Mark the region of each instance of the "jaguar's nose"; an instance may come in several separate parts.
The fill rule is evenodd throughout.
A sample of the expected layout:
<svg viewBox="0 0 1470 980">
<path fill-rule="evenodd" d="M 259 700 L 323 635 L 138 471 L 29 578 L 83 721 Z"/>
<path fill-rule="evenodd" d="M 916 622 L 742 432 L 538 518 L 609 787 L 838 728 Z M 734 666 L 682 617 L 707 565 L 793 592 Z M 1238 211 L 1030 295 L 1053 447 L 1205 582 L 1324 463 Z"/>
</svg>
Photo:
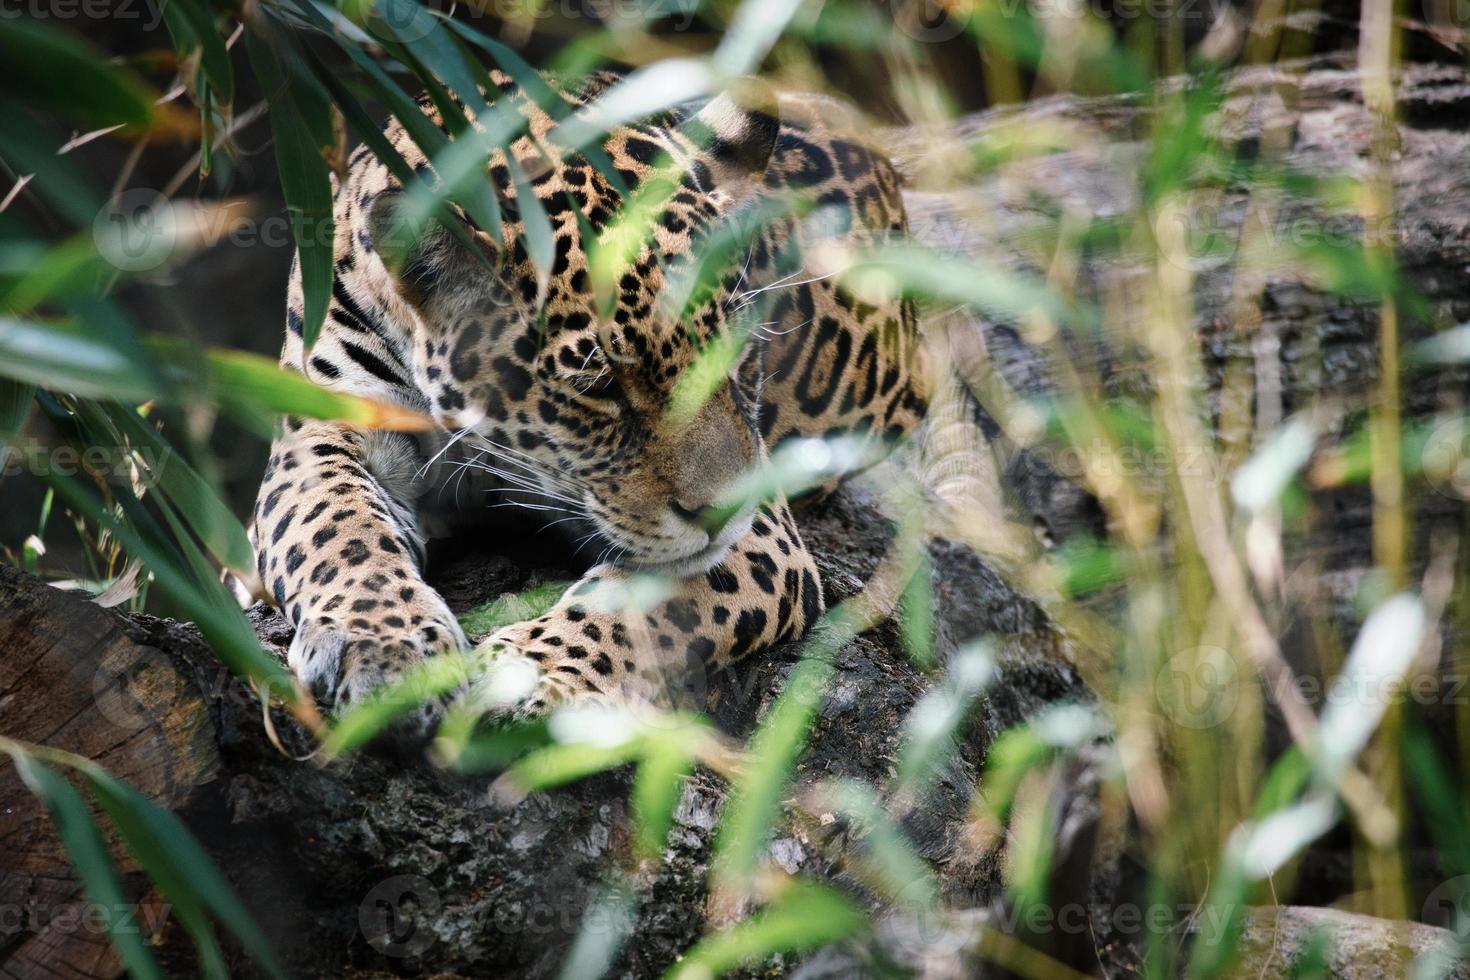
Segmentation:
<svg viewBox="0 0 1470 980">
<path fill-rule="evenodd" d="M 669 501 L 669 508 L 685 522 L 706 531 L 712 541 L 718 537 L 720 533 L 736 515 L 738 508 L 713 504 L 691 507 L 674 498 Z"/>
</svg>

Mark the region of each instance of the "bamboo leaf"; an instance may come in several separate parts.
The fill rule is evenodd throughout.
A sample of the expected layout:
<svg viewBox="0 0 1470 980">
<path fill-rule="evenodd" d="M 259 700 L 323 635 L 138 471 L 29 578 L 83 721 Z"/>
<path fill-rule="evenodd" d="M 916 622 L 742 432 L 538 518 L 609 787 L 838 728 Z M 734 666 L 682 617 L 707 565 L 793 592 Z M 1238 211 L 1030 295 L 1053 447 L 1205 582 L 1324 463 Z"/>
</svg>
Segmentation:
<svg viewBox="0 0 1470 980">
<path fill-rule="evenodd" d="M 827 650 L 836 649 L 852 635 L 851 629 L 836 624 L 841 620 L 836 609 L 825 618 L 803 658 L 791 672 L 780 695 L 750 741 L 748 762 L 733 786 L 731 799 L 725 810 L 716 842 L 712 865 L 718 878 L 740 890 L 746 887 L 755 872 L 766 843 L 779 818 L 780 807 L 795 763 L 805 745 L 811 722 L 823 698 L 833 667 L 816 650 L 820 647 Z"/>
<path fill-rule="evenodd" d="M 922 910 L 930 910 L 938 901 L 938 889 L 931 869 L 916 853 L 897 823 L 884 807 L 871 786 L 853 779 L 841 779 L 820 784 L 812 795 L 817 806 L 842 815 L 862 840 L 864 857 L 874 872 L 875 886 L 892 901 L 903 904 L 918 904 Z"/>
<path fill-rule="evenodd" d="M 144 129 L 152 122 L 154 95 L 132 74 L 110 66 L 106 55 L 83 41 L 38 20 L 0 17 L 0 63 L 4 63 L 8 93 L 26 100 L 29 104 L 46 106 L 81 123 L 100 126 L 123 125 Z"/>
<path fill-rule="evenodd" d="M 295 372 L 281 369 L 273 359 L 241 351 L 215 349 L 206 354 L 210 383 L 225 406 L 320 419 L 338 420 L 365 427 L 398 431 L 421 431 L 434 426 L 431 419 L 413 410 L 397 405 L 327 389 Z"/>
<path fill-rule="evenodd" d="M 81 769 L 97 798 L 151 874 L 162 872 L 172 881 L 172 889 L 158 883 L 172 901 L 206 909 L 238 939 L 248 955 L 270 975 L 281 979 L 286 974 L 263 934 L 218 871 L 211 859 L 178 817 L 144 797 L 137 790 L 93 765 Z M 143 861 L 139 847 L 149 856 Z"/>
<path fill-rule="evenodd" d="M 52 471 L 47 477 L 70 508 L 113 534 L 130 556 L 139 560 L 149 569 L 158 585 L 198 627 L 223 662 L 237 674 L 255 680 L 294 705 L 300 693 L 294 680 L 281 664 L 262 649 L 254 631 L 239 608 L 216 578 L 196 579 L 179 566 L 179 556 L 169 552 L 140 531 L 132 522 L 118 519 L 76 480 Z"/>
<path fill-rule="evenodd" d="M 35 390 L 33 385 L 7 380 L 0 379 L 0 443 L 8 442 L 21 431 L 29 412 Z"/>
<path fill-rule="evenodd" d="M 186 57 L 198 50 L 200 59 L 200 70 L 210 87 L 227 105 L 234 101 L 234 79 L 229 54 L 215 24 L 213 15 L 205 0 L 162 0 L 160 7 L 166 25 L 181 56 Z"/>
<path fill-rule="evenodd" d="M 256 32 L 269 22 L 260 19 L 246 37 L 250 58 L 270 105 L 270 119 L 282 189 L 291 218 L 300 271 L 304 303 L 302 334 L 306 349 L 313 347 L 326 315 L 334 279 L 333 262 L 334 233 L 333 198 L 325 156 L 332 144 L 329 103 L 314 81 L 292 67 L 293 63 L 285 59 L 273 38 Z"/>
<path fill-rule="evenodd" d="M 968 646 L 952 655 L 943 683 L 925 694 L 905 718 L 898 762 L 898 793 L 916 800 L 936 777 L 946 759 L 954 752 L 956 734 L 970 713 L 976 698 L 993 680 L 997 673 L 991 644 L 981 643 Z"/>
<path fill-rule="evenodd" d="M 333 722 L 322 744 L 323 752 L 331 758 L 366 745 L 397 721 L 429 701 L 450 693 L 462 687 L 480 663 L 473 654 L 446 653 L 425 660 L 387 686 L 375 692 Z"/>
<path fill-rule="evenodd" d="M 90 900 L 103 912 L 102 919 L 107 924 L 109 938 L 130 975 L 138 980 L 153 980 L 163 975 L 137 931 L 116 929 L 118 916 L 110 914 L 130 904 L 103 840 L 80 794 L 53 770 L 18 748 L 10 747 L 8 751 L 24 784 L 46 807 L 69 858 Z"/>
<path fill-rule="evenodd" d="M 194 349 L 170 338 L 144 336 L 139 345 L 140 357 L 127 356 L 118 345 L 132 346 L 128 338 L 100 336 L 79 322 L 39 323 L 0 316 L 0 376 L 84 397 L 139 402 L 153 400 L 185 404 L 209 394 L 228 410 L 247 418 L 264 413 L 341 421 L 370 428 L 418 432 L 434 425 L 431 419 L 408 408 L 324 388 L 298 373 L 282 369 L 273 359 L 242 351 L 215 349 L 199 355 Z M 152 367 L 167 372 L 156 377 L 139 365 L 143 357 Z"/>
<path fill-rule="evenodd" d="M 1426 625 L 1423 604 L 1415 595 L 1395 594 L 1376 607 L 1364 623 L 1335 682 L 1335 690 L 1347 692 L 1348 696 L 1330 698 L 1321 718 L 1315 748 L 1315 765 L 1320 780 L 1334 786 L 1338 777 L 1364 747 L 1382 719 L 1419 650 Z"/>
<path fill-rule="evenodd" d="M 631 933 L 636 923 L 637 893 L 627 885 L 613 884 L 602 887 L 587 906 L 576 938 L 559 973 L 560 980 L 585 980 L 606 975 L 619 949 Z"/>
<path fill-rule="evenodd" d="M 854 934 L 865 927 L 867 919 L 862 910 L 848 897 L 826 886 L 804 883 L 794 885 L 776 902 L 748 920 L 699 941 L 665 976 L 677 980 L 714 977 L 745 964 L 753 964 L 772 954 L 814 949 Z"/>
<path fill-rule="evenodd" d="M 638 845 L 643 854 L 654 858 L 662 852 L 686 781 L 693 769 L 694 761 L 687 749 L 690 740 L 682 737 L 650 740 L 636 774 L 631 799 Z"/>
<path fill-rule="evenodd" d="M 145 465 L 156 486 L 165 493 L 208 549 L 224 567 L 242 572 L 253 568 L 254 556 L 245 529 L 212 487 L 149 425 L 130 407 L 112 403 L 103 408 L 111 420 L 141 454 Z"/>
</svg>

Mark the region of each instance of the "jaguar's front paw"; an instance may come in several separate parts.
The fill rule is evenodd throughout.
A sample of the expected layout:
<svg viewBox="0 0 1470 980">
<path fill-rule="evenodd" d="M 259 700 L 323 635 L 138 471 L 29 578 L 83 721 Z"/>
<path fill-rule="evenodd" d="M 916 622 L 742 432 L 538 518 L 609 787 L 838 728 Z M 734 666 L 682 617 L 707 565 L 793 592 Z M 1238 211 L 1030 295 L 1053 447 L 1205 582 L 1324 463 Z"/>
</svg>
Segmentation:
<svg viewBox="0 0 1470 980">
<path fill-rule="evenodd" d="M 589 623 L 579 612 L 567 617 L 554 612 L 538 620 L 509 625 L 481 641 L 475 649 L 483 669 L 472 682 L 468 695 L 485 719 L 521 720 L 546 714 L 568 704 L 606 704 L 627 707 L 668 707 L 667 692 L 656 671 L 636 669 L 631 649 L 621 644 L 621 627 L 616 632 L 608 623 Z"/>
<path fill-rule="evenodd" d="M 302 682 L 339 714 L 378 691 L 390 687 L 431 656 L 463 649 L 467 644 L 458 622 L 442 601 L 435 603 L 380 604 L 372 618 L 361 614 L 344 620 L 329 614 L 311 618 L 299 626 L 288 653 L 288 664 Z M 443 714 L 443 700 L 434 697 L 417 706 L 397 721 L 393 734 L 415 738 L 430 734 Z"/>
<path fill-rule="evenodd" d="M 570 697 L 566 683 L 547 672 L 545 651 L 534 649 L 527 638 L 524 623 L 503 628 L 479 642 L 474 652 L 481 667 L 465 693 L 464 700 L 483 719 L 492 723 L 523 720 L 544 714 Z"/>
</svg>

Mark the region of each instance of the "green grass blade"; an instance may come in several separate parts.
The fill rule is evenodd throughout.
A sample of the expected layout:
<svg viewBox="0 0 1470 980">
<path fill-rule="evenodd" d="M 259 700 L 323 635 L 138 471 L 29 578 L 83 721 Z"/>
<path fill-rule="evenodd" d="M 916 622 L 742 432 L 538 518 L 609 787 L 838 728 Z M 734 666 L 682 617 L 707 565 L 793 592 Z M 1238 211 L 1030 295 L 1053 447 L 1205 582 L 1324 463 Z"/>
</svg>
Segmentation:
<svg viewBox="0 0 1470 980">
<path fill-rule="evenodd" d="M 148 424 L 130 407 L 112 403 L 103 407 L 110 420 L 140 453 L 155 485 L 165 493 L 210 552 L 224 567 L 239 571 L 253 569 L 254 557 L 245 529 L 213 488 Z"/>
<path fill-rule="evenodd" d="M 200 71 L 208 83 L 211 90 L 228 106 L 234 99 L 234 78 L 229 54 L 215 24 L 213 15 L 205 0 L 161 0 L 160 7 L 164 20 L 182 60 L 198 52 L 200 60 Z"/>
<path fill-rule="evenodd" d="M 147 128 L 153 119 L 155 95 L 133 75 L 110 65 L 107 55 L 74 36 L 36 20 L 0 17 L 0 63 L 4 63 L 8 93 L 27 100 L 29 104 L 45 106 L 82 124 L 99 126 L 124 125 L 140 129 Z"/>
<path fill-rule="evenodd" d="M 96 767 L 86 767 L 82 771 L 100 802 L 125 836 L 156 849 L 153 862 L 144 862 L 150 871 L 165 865 L 177 878 L 176 887 L 187 900 L 196 902 L 206 909 L 238 939 L 249 956 L 271 976 L 281 978 L 285 972 L 256 923 L 241 904 L 208 855 L 178 817 L 149 800 L 132 787 Z"/>
<path fill-rule="evenodd" d="M 725 931 L 704 938 L 664 975 L 671 980 L 692 980 L 716 976 L 746 964 L 753 964 L 772 954 L 811 950 L 852 935 L 866 927 L 867 916 L 851 899 L 829 887 L 805 883 L 795 885 L 776 902 L 753 917 Z"/>
<path fill-rule="evenodd" d="M 691 738 L 671 735 L 665 739 L 650 740 L 636 773 L 631 799 L 637 846 L 646 857 L 657 857 L 664 848 L 685 783 L 694 766 L 694 761 L 688 750 Z"/>
<path fill-rule="evenodd" d="M 117 916 L 105 913 L 127 907 L 129 903 L 116 870 L 100 834 L 80 794 L 54 771 L 25 752 L 10 747 L 9 753 L 24 784 L 46 806 L 73 867 L 89 898 L 103 913 L 102 919 L 108 926 L 109 938 L 130 975 L 137 980 L 154 980 L 163 976 L 138 932 L 115 929 Z"/>
<path fill-rule="evenodd" d="M 304 346 L 309 350 L 314 344 L 326 316 L 334 276 L 333 265 L 334 230 L 333 199 L 325 156 L 333 144 L 328 101 L 312 79 L 292 67 L 274 38 L 260 35 L 252 28 L 246 37 L 250 59 L 270 104 L 270 119 L 282 189 L 290 214 L 300 267 L 304 304 L 302 333 Z"/>
</svg>

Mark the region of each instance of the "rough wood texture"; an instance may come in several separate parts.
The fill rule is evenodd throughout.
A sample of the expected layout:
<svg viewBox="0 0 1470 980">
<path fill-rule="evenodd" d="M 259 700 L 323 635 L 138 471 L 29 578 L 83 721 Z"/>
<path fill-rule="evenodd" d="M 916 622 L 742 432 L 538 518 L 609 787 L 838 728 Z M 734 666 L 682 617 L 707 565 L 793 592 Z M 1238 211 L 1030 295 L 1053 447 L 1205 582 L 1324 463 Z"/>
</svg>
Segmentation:
<svg viewBox="0 0 1470 980">
<path fill-rule="evenodd" d="M 175 644 L 159 650 L 133 623 L 86 600 L 44 587 L 8 565 L 0 567 L 0 733 L 15 739 L 57 747 L 92 758 L 163 805 L 179 810 L 218 772 L 217 731 L 200 689 L 185 677 L 186 666 Z M 78 887 L 43 811 L 7 763 L 0 771 L 0 924 L 0 975 L 17 977 L 112 976 L 119 969 L 103 932 L 85 902 L 77 902 Z M 139 909 L 103 911 L 105 915 L 132 916 L 145 925 L 154 911 L 140 875 L 129 875 L 130 892 L 140 903 Z M 208 659 L 208 652 L 196 644 L 196 655 Z M 124 854 L 122 870 L 135 870 Z"/>
<path fill-rule="evenodd" d="M 36 610 L 7 624 L 40 637 L 105 637 L 99 662 L 126 662 L 145 717 L 158 710 L 156 739 L 131 734 L 123 744 L 152 747 L 137 761 L 107 753 L 111 721 L 91 703 L 94 668 L 74 648 L 57 646 L 57 658 L 74 655 L 75 743 L 102 746 L 101 757 L 187 817 L 295 970 L 308 975 L 379 969 L 527 976 L 554 976 L 599 881 L 630 863 L 626 774 L 619 773 L 508 806 L 487 796 L 488 778 L 451 778 L 415 761 L 369 754 L 325 767 L 286 758 L 265 737 L 258 707 L 240 685 L 212 667 L 191 628 L 146 617 L 127 620 L 10 571 L 0 585 L 10 607 Z M 966 751 L 910 826 L 921 852 L 939 864 L 947 890 L 962 905 L 994 892 L 994 860 L 966 846 L 958 834 L 985 745 L 995 732 L 1018 722 L 1038 704 L 1086 696 L 1041 613 L 961 549 L 938 544 L 935 553 L 942 653 L 979 632 L 1004 632 L 1007 677 L 978 719 Z M 803 782 L 840 774 L 880 783 L 892 769 L 902 719 L 926 687 L 891 623 L 847 646 L 835 658 L 836 674 L 800 769 Z M 711 836 L 726 793 L 718 778 L 699 773 L 686 792 L 662 869 L 631 874 L 646 890 L 619 968 L 631 977 L 658 974 L 705 929 L 706 875 Z M 851 594 L 871 574 L 892 529 L 856 489 L 809 519 L 807 539 L 822 563 L 830 603 Z M 746 736 L 780 689 L 800 649 L 793 644 L 743 671 L 704 678 L 707 707 L 725 730 Z M 772 850 L 783 867 L 854 883 L 840 862 L 848 842 L 841 828 L 791 826 L 780 832 Z M 455 603 L 472 607 L 526 583 L 528 571 L 504 559 L 463 560 L 443 570 L 439 584 Z M 46 886 L 70 901 L 76 890 L 24 791 L 11 781 L 0 800 L 24 808 L 25 848 L 45 855 Z M 180 976 L 191 972 L 185 941 L 166 931 L 165 960 Z M 256 610 L 262 637 L 279 652 L 289 638 L 279 617 Z M 291 752 L 306 755 L 310 742 L 282 716 L 276 722 Z M 16 870 L 7 893 L 23 895 L 43 886 Z M 24 690 L 12 681 L 8 693 L 40 703 L 50 688 Z M 16 855 L 17 867 L 31 868 L 39 858 Z M 99 964 L 85 975 L 107 975 Z"/>
</svg>

